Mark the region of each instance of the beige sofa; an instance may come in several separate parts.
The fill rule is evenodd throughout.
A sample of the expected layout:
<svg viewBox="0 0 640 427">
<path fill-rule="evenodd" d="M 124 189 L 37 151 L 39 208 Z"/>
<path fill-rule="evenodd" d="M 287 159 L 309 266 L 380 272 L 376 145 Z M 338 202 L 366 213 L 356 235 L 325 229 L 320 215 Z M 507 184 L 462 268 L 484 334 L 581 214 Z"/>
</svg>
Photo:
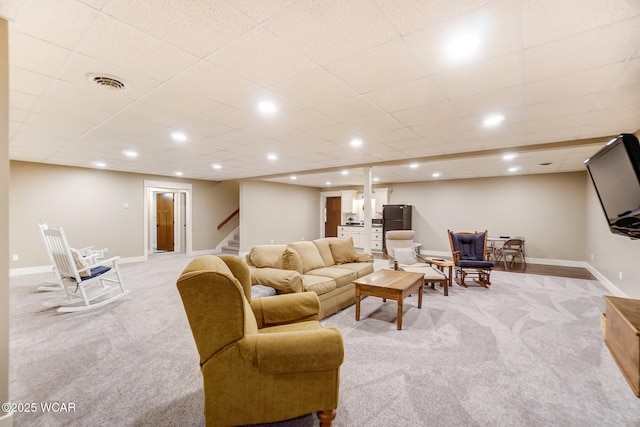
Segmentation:
<svg viewBox="0 0 640 427">
<path fill-rule="evenodd" d="M 251 273 L 251 280 L 253 285 L 259 284 L 275 288 L 278 294 L 312 291 L 318 295 L 320 302 L 320 319 L 332 314 L 356 302 L 353 280 L 373 272 L 373 255 L 354 251 L 352 239 L 324 238 L 312 241 L 293 242 L 285 245 L 260 245 L 253 247 L 246 257 Z"/>
</svg>

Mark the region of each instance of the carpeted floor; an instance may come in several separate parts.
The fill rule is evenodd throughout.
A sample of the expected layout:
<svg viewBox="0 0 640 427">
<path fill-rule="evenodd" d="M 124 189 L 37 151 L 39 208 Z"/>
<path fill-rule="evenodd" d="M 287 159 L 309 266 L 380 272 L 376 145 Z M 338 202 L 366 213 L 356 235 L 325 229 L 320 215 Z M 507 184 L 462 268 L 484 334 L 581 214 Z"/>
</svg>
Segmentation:
<svg viewBox="0 0 640 427">
<path fill-rule="evenodd" d="M 341 372 L 340 404 L 334 427 L 375 426 L 640 426 L 640 400 L 634 395 L 605 346 L 598 325 L 605 289 L 598 281 L 496 271 L 492 275 L 492 289 L 454 286 L 446 298 L 440 290 L 426 290 L 422 309 L 418 309 L 415 294 L 404 302 L 403 331 L 396 331 L 396 302 L 369 297 L 363 300 L 361 320 L 356 323 L 354 305 L 322 321 L 323 325 L 340 327 L 344 335 L 346 356 Z M 202 388 L 197 353 L 174 282 L 189 259 L 180 255 L 160 254 L 145 262 L 120 266 L 132 294 L 109 306 L 84 313 L 60 314 L 44 305 L 63 295 L 36 292 L 37 287 L 52 276 L 45 274 L 11 277 L 10 397 L 13 402 L 73 402 L 76 411 L 15 413 L 15 426 L 204 426 Z M 283 427 L 307 427 L 319 425 L 315 414 L 276 424 Z M 376 267 L 386 267 L 385 261 L 376 260 Z"/>
</svg>

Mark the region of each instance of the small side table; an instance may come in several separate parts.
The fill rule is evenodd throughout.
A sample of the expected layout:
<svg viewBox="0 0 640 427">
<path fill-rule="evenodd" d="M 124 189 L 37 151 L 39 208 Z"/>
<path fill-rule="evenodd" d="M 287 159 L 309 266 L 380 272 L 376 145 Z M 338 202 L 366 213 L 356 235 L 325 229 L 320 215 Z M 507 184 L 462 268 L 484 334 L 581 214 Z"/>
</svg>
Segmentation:
<svg viewBox="0 0 640 427">
<path fill-rule="evenodd" d="M 448 287 L 452 287 L 452 270 L 455 263 L 452 261 L 439 258 L 434 258 L 428 257 L 424 259 L 428 264 L 432 265 L 436 265 L 441 271 L 444 271 L 444 267 L 448 267 L 448 272 L 447 281 L 444 285 L 447 286 L 444 291 L 445 296 L 448 296 Z"/>
</svg>

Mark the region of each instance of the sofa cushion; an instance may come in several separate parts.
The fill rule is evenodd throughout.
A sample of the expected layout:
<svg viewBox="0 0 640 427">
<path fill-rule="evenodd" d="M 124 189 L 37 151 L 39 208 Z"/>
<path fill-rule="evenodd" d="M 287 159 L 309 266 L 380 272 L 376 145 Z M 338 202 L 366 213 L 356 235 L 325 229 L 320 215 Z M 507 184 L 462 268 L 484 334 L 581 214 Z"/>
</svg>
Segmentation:
<svg viewBox="0 0 640 427">
<path fill-rule="evenodd" d="M 269 267 L 283 269 L 283 262 L 282 255 L 287 245 L 257 245 L 250 250 L 249 257 L 252 265 L 259 268 Z"/>
<path fill-rule="evenodd" d="M 353 262 L 357 261 L 357 255 L 353 244 L 353 240 L 351 237 L 347 239 L 338 239 L 330 241 L 329 243 L 333 258 L 336 264 L 341 264 L 346 263 Z"/>
<path fill-rule="evenodd" d="M 304 291 L 310 291 L 314 292 L 319 295 L 329 292 L 337 288 L 336 281 L 328 277 L 311 275 L 302 275 L 302 284 Z"/>
<path fill-rule="evenodd" d="M 308 271 L 307 275 L 321 276 L 328 277 L 334 279 L 338 288 L 347 284 L 351 282 L 357 278 L 357 273 L 353 271 L 346 269 L 342 268 L 338 268 L 338 266 L 331 267 L 325 267 L 312 270 Z"/>
<path fill-rule="evenodd" d="M 276 289 L 278 294 L 287 293 L 293 293 L 302 292 L 303 289 L 301 275 L 296 271 L 285 270 L 266 267 L 262 268 L 250 267 L 251 279 L 252 286 L 258 284 L 268 286 Z"/>
<path fill-rule="evenodd" d="M 295 249 L 287 247 L 283 254 L 283 268 L 287 270 L 292 270 L 303 274 L 303 267 L 302 260 L 299 254 Z"/>
<path fill-rule="evenodd" d="M 347 269 L 356 273 L 358 278 L 362 277 L 366 275 L 374 272 L 373 263 L 369 262 L 357 262 L 355 263 L 349 263 L 337 265 L 335 266 L 336 268 Z"/>
<path fill-rule="evenodd" d="M 328 238 L 317 239 L 313 241 L 318 249 L 326 267 L 330 267 L 336 264 L 335 263 L 330 247 L 329 242 L 335 240 L 339 239 L 335 237 L 330 237 Z"/>
<path fill-rule="evenodd" d="M 325 267 L 323 259 L 318 249 L 314 243 L 310 241 L 300 241 L 289 243 L 286 247 L 292 248 L 299 254 L 302 261 L 302 273 L 306 273 L 310 270 L 318 268 Z"/>
</svg>

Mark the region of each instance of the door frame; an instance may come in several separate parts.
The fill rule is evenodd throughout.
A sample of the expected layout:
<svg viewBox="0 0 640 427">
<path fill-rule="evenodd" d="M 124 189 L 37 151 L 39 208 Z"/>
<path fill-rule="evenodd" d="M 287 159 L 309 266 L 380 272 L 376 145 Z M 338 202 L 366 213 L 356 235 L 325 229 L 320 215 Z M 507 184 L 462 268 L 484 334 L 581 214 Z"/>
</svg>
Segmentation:
<svg viewBox="0 0 640 427">
<path fill-rule="evenodd" d="M 319 218 L 320 216 L 320 234 L 319 234 L 322 238 L 326 237 L 325 234 L 325 217 L 326 201 L 327 197 L 342 197 L 342 193 L 339 191 L 327 191 L 320 193 L 320 208 L 319 206 L 320 213 Z"/>
<path fill-rule="evenodd" d="M 175 242 L 185 241 L 185 248 L 180 248 L 181 253 L 183 250 L 187 256 L 191 256 L 192 252 L 192 184 L 188 183 L 166 181 L 148 180 L 144 180 L 144 240 L 143 244 L 144 250 L 144 256 L 146 260 L 151 252 L 153 253 L 151 234 L 151 228 L 153 221 L 153 213 L 151 207 L 153 204 L 152 199 L 155 193 L 162 192 L 168 192 L 184 194 L 185 198 L 185 226 L 174 227 L 174 233 L 181 232 L 184 227 L 184 238 L 176 236 Z M 179 208 L 179 204 L 174 203 L 174 208 Z"/>
</svg>

